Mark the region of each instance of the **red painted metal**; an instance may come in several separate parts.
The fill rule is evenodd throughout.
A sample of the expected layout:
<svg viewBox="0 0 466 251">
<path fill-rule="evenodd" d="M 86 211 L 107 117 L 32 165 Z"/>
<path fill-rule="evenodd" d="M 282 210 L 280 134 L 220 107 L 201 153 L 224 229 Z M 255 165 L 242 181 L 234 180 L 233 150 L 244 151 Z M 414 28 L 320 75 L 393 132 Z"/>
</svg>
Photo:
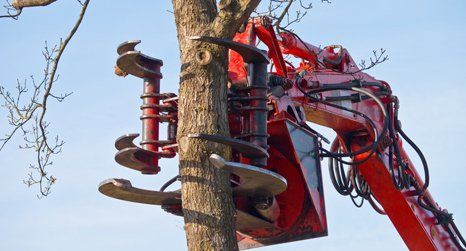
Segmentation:
<svg viewBox="0 0 466 251">
<path fill-rule="evenodd" d="M 282 54 L 289 54 L 307 60 L 314 68 L 318 67 L 317 61 L 318 63 L 318 54 L 320 53 L 320 49 L 317 47 L 299 40 L 297 37 L 290 33 L 284 32 L 278 34 L 281 38 L 280 46 L 282 47 Z"/>
<path fill-rule="evenodd" d="M 239 212 L 237 236 L 240 248 L 250 248 L 318 237 L 327 235 L 327 227 L 320 161 L 318 135 L 305 122 L 310 121 L 333 129 L 337 134 L 336 141 L 344 150 L 354 152 L 372 144 L 378 136 L 382 137 L 376 154 L 370 155 L 366 151 L 354 157 L 354 161 L 368 160 L 358 165 L 359 171 L 369 186 L 372 193 L 388 216 L 410 250 L 460 250 L 444 225 L 438 223 L 435 215 L 418 204 L 418 192 L 413 187 L 398 190 L 393 183 L 388 160 L 390 144 L 398 144 L 401 150 L 401 159 L 410 166 L 406 172 L 421 188 L 424 183 L 403 148 L 401 139 L 390 140 L 389 135 L 374 135 L 384 129 L 385 116 L 377 103 L 370 99 L 364 99 L 353 89 L 342 89 L 313 93 L 318 100 L 346 97 L 355 97 L 360 99 L 335 99 L 331 103 L 365 114 L 374 124 L 376 131 L 368 121 L 354 113 L 317 102 L 304 93 L 320 88 L 354 83 L 355 78 L 359 83 L 374 83 L 384 87 L 389 94 L 379 94 L 382 105 L 392 109 L 393 96 L 389 85 L 359 70 L 347 50 L 340 46 L 331 45 L 321 49 L 303 41 L 293 33 L 287 32 L 280 33 L 280 42 L 267 18 L 252 19 L 233 40 L 248 45 L 255 45 L 257 37 L 268 46 L 268 56 L 272 59 L 276 72 L 269 72 L 269 89 L 254 86 L 254 82 L 263 82 L 265 73 L 259 71 L 250 64 L 248 69 L 240 54 L 230 50 L 229 78 L 230 82 L 228 119 L 231 136 L 248 141 L 263 150 L 268 148 L 269 157 L 264 163 L 264 156 L 259 157 L 233 149 L 232 161 L 258 166 L 278 174 L 285 178 L 288 186 L 284 192 L 275 196 L 270 207 L 258 210 L 253 197 L 235 194 L 234 201 Z M 163 157 L 173 157 L 176 153 L 177 100 L 174 95 L 164 96 L 161 104 L 158 79 L 145 83 L 145 93 L 151 94 L 143 97 L 143 149 L 158 153 L 161 145 Z M 163 145 L 159 139 L 158 124 L 162 118 L 169 123 L 167 140 Z M 299 66 L 287 66 L 282 54 L 289 54 L 303 59 Z M 165 210 L 176 215 L 182 215 L 181 203 L 162 205 Z M 242 182 L 239 177 L 232 175 L 231 181 L 233 188 Z M 427 190 L 425 195 L 437 210 L 441 210 Z M 379 88 L 374 86 L 358 87 L 375 94 Z M 263 115 L 267 116 L 267 135 L 264 135 Z M 389 116 L 389 123 L 394 123 L 394 118 Z M 158 156 L 151 161 L 157 163 Z M 130 145 L 123 140 L 123 145 Z"/>
<path fill-rule="evenodd" d="M 253 19 L 255 33 L 256 33 L 258 38 L 267 45 L 268 49 L 268 55 L 272 60 L 277 74 L 286 78 L 287 74 L 287 68 L 281 51 L 280 46 L 273 28 L 271 21 L 267 18 L 263 17 Z"/>
<path fill-rule="evenodd" d="M 276 197 L 280 210 L 279 217 L 273 221 L 274 228 L 265 228 L 243 229 L 237 233 L 240 235 L 238 239 L 240 248 L 250 248 L 281 243 L 325 236 L 327 235 L 327 226 L 322 183 L 320 171 L 320 162 L 318 158 L 307 161 L 297 153 L 306 145 L 314 151 L 317 147 L 317 137 L 310 132 L 303 129 L 292 120 L 282 114 L 268 122 L 269 143 L 270 147 L 269 150 L 270 156 L 266 168 L 280 174 L 287 179 L 288 185 L 287 190 Z M 237 199 L 237 207 L 247 212 L 254 212 L 250 208 L 250 202 L 248 198 L 242 198 L 241 202 Z M 300 135 L 293 136 L 291 136 L 299 131 Z"/>
<path fill-rule="evenodd" d="M 436 224 L 435 215 L 420 207 L 417 201 L 417 197 L 413 191 L 406 190 L 400 191 L 394 187 L 390 174 L 387 168 L 387 161 L 386 156 L 383 158 L 375 157 L 364 163 L 359 166 L 359 170 L 369 184 L 372 192 L 381 204 L 388 216 L 410 250 L 458 250 L 451 238 L 444 227 Z"/>
<path fill-rule="evenodd" d="M 158 152 L 159 145 L 157 143 L 159 140 L 159 124 L 160 120 L 159 115 L 160 111 L 159 107 L 160 79 L 150 79 L 146 78 L 144 81 L 143 95 L 142 93 L 141 98 L 143 100 L 143 104 L 141 108 L 143 114 L 140 118 L 142 122 L 142 139 L 141 143 L 142 149 L 147 150 L 153 152 Z M 154 156 L 151 161 L 152 165 L 157 167 L 158 170 L 150 170 L 157 173 L 160 169 L 158 166 L 158 157 Z M 155 69 L 150 69 L 160 73 L 160 65 Z"/>
<path fill-rule="evenodd" d="M 233 50 L 229 50 L 229 79 L 232 84 L 241 85 L 246 85 L 248 81 L 247 78 L 247 70 L 244 63 L 243 59 L 240 54 L 239 54 Z M 241 33 L 237 33 L 233 40 L 233 41 L 249 45 L 254 46 L 256 42 L 256 37 L 255 32 L 253 27 L 253 23 L 249 22 L 244 28 L 245 29 Z"/>
<path fill-rule="evenodd" d="M 388 167 L 388 151 L 385 147 L 381 154 L 373 155 L 370 159 L 359 166 L 360 172 L 369 185 L 373 194 L 380 203 L 402 238 L 410 250 L 459 250 L 444 226 L 437 223 L 434 214 L 418 205 L 416 192 L 405 189 L 400 191 L 395 188 Z M 259 37 L 269 48 L 269 54 L 274 60 L 274 64 L 278 65 L 277 74 L 284 76 L 281 70 L 284 63 L 281 53 L 290 54 L 307 60 L 292 72 L 288 72 L 286 76 L 290 79 L 297 79 L 299 73 L 306 91 L 326 85 L 349 82 L 355 78 L 367 82 L 375 82 L 389 86 L 384 81 L 380 81 L 367 74 L 360 72 L 351 75 L 345 73 L 352 63 L 353 71 L 357 71 L 353 60 L 345 48 L 334 46 L 326 47 L 322 52 L 316 47 L 297 39 L 293 33 L 281 33 L 281 50 L 277 50 L 273 42 L 274 34 L 267 26 L 262 27 L 255 22 L 254 28 Z M 270 101 L 275 109 L 275 116 L 284 112 L 291 106 L 302 108 L 305 112 L 306 120 L 332 128 L 336 131 L 342 144 L 346 144 L 345 139 L 356 132 L 364 132 L 361 137 L 352 139 L 351 147 L 353 151 L 371 143 L 375 136 L 371 127 L 365 120 L 350 113 L 335 108 L 309 101 L 298 89 L 294 87 L 288 91 L 289 100 L 282 98 Z M 339 105 L 364 113 L 375 122 L 378 131 L 383 130 L 383 116 L 376 103 L 370 100 L 355 103 L 342 101 Z M 273 116 L 269 120 L 269 127 L 268 131 L 271 135 L 269 141 L 272 146 L 270 151 L 271 159 L 275 164 L 280 162 L 275 156 L 285 156 L 290 161 L 289 154 L 293 154 L 292 146 L 280 142 L 279 146 L 290 151 L 287 155 L 279 155 L 273 143 L 280 139 L 273 132 L 277 131 L 286 132 L 277 126 L 272 126 Z M 291 200 L 285 198 L 286 203 L 281 208 L 281 215 L 293 218 L 302 211 L 298 203 L 292 203 L 290 200 L 301 201 L 304 195 L 300 189 L 294 192 Z M 277 171 L 286 177 L 290 184 L 296 184 L 300 182 L 292 178 L 303 177 L 303 174 L 290 174 L 291 164 L 281 163 L 281 166 L 286 166 L 285 170 Z M 403 159 L 409 163 L 410 173 L 422 187 L 422 180 L 404 151 L 402 150 Z M 356 94 L 348 90 L 346 93 L 322 92 L 319 97 L 338 96 Z M 365 158 L 367 154 L 362 154 L 355 157 L 356 161 Z M 383 103 L 388 104 L 390 99 L 382 98 Z M 254 243 L 253 238 L 246 239 L 250 243 Z M 309 218 L 315 217 L 319 214 L 315 212 Z M 434 202 L 428 191 L 426 195 Z M 276 196 L 280 202 L 282 195 Z M 287 208 L 288 202 L 294 206 Z M 339 48 L 339 52 L 335 52 L 334 48 Z M 293 185 L 287 191 L 292 191 Z M 240 238 L 240 243 L 246 241 Z M 319 66 L 318 62 L 325 62 Z M 286 191 L 282 196 L 286 197 Z M 273 167 L 268 164 L 267 168 Z M 294 238 L 290 236 L 289 241 Z"/>
</svg>

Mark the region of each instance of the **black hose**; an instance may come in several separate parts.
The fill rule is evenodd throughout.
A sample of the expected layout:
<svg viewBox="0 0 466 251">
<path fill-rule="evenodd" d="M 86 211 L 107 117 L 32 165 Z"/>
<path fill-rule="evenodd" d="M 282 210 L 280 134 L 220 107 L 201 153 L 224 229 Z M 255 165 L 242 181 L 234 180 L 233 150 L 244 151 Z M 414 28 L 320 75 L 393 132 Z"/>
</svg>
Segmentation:
<svg viewBox="0 0 466 251">
<path fill-rule="evenodd" d="M 175 182 L 180 178 L 180 175 L 178 175 L 174 177 L 169 180 L 164 184 L 162 186 L 161 185 L 160 192 L 164 192 L 166 188 L 167 188 Z"/>
<path fill-rule="evenodd" d="M 399 189 L 411 187 L 410 180 L 410 175 L 404 172 L 410 168 L 403 162 L 396 136 L 395 130 L 399 132 L 400 134 L 416 152 L 419 156 L 423 165 L 425 177 L 423 187 L 418 189 L 418 204 L 425 209 L 433 213 L 441 224 L 445 226 L 451 238 L 460 250 L 465 251 L 466 242 L 453 220 L 452 215 L 448 213 L 439 210 L 434 206 L 430 200 L 425 198 L 424 194 L 429 184 L 430 179 L 427 162 L 421 150 L 417 146 L 407 135 L 401 128 L 398 118 L 398 103 L 396 103 L 394 119 L 395 125 L 390 122 L 388 114 L 384 119 L 384 126 L 380 136 L 384 136 L 388 128 L 390 136 L 394 143 L 389 148 L 389 166 L 395 186 Z M 361 195 L 361 203 L 358 205 L 354 199 L 358 197 L 350 194 L 354 187 L 346 184 L 346 177 L 340 177 L 341 170 L 338 171 L 339 177 L 335 177 L 333 167 L 333 160 L 336 163 L 354 165 L 359 164 L 354 162 L 347 162 L 342 160 L 343 157 L 353 157 L 364 152 L 371 151 L 368 157 L 360 162 L 367 161 L 376 151 L 380 137 L 377 137 L 370 146 L 364 147 L 357 151 L 345 154 L 337 154 L 321 148 L 328 156 L 321 155 L 324 157 L 331 157 L 332 161 L 329 161 L 329 166 L 332 162 L 331 175 L 332 182 L 339 193 L 345 195 L 349 192 L 352 201 L 357 207 L 361 207 L 365 199 Z M 372 120 L 365 115 L 357 111 L 320 100 L 312 96 L 311 93 L 316 93 L 334 90 L 355 90 L 341 86 L 333 86 L 317 88 L 307 93 L 298 85 L 295 86 L 307 97 L 312 100 L 333 107 L 351 112 L 366 119 L 377 133 L 377 130 Z M 395 176 L 393 164 L 393 154 L 396 156 L 399 167 L 397 169 L 401 181 L 397 181 Z M 369 202 L 378 213 L 385 214 L 385 212 L 376 206 L 369 196 Z M 311 51 L 300 37 L 292 32 L 288 31 L 295 36 Z M 355 191 L 359 196 L 360 191 Z M 453 229 L 453 232 L 450 228 L 450 225 Z M 426 199 L 426 203 L 422 202 Z M 350 96 L 348 99 L 352 99 Z"/>
<path fill-rule="evenodd" d="M 422 191 L 425 191 L 429 185 L 430 181 L 430 178 L 428 164 L 425 157 L 420 149 L 407 135 L 401 128 L 401 127 L 398 123 L 399 123 L 397 118 L 395 118 L 396 123 L 397 121 L 397 129 L 400 134 L 416 152 L 421 160 L 423 166 L 424 172 L 424 177 L 425 175 Z"/>
<path fill-rule="evenodd" d="M 339 162 L 336 158 L 331 158 L 329 161 L 329 172 L 331 180 L 333 185 L 339 194 L 346 196 L 351 194 L 352 188 L 348 185 L 350 185 L 344 174 L 344 170 L 343 163 Z M 338 140 L 335 140 L 332 145 L 331 149 L 334 151 L 340 151 L 339 147 Z M 343 178 L 341 174 L 341 173 L 343 173 Z"/>
<path fill-rule="evenodd" d="M 389 169 L 391 173 L 392 179 L 395 186 L 398 190 L 402 190 L 404 188 L 410 188 L 405 181 L 408 178 L 404 171 L 408 168 L 402 159 L 393 123 L 390 123 L 389 128 L 389 135 L 392 140 L 392 144 L 389 147 Z M 393 159 L 394 155 L 396 157 L 398 166 L 397 169 L 397 175 L 395 175 L 395 170 L 393 164 Z M 393 109 L 391 103 L 389 106 L 389 115 L 392 119 L 392 115 Z M 395 177 L 398 176 L 398 178 Z"/>
<path fill-rule="evenodd" d="M 361 81 L 357 79 L 346 82 L 340 83 L 324 84 L 321 86 L 322 88 L 333 87 L 349 87 L 347 86 L 356 87 L 377 87 L 386 92 L 387 88 L 384 84 L 377 82 L 371 82 Z"/>
<path fill-rule="evenodd" d="M 327 102 L 349 101 L 353 102 L 354 103 L 363 101 L 369 99 L 371 99 L 372 98 L 366 95 L 362 95 L 358 93 L 359 94 L 353 94 L 344 96 L 328 97 L 324 97 Z M 390 92 L 384 91 L 378 91 L 380 92 L 375 92 L 374 95 L 378 97 L 385 96 L 389 97 L 391 94 Z"/>
<path fill-rule="evenodd" d="M 347 82 L 349 83 L 345 83 L 330 85 L 325 85 L 321 87 L 315 88 L 314 88 L 306 93 L 311 94 L 312 94 L 330 91 L 339 90 L 346 90 L 353 91 L 353 87 L 361 87 L 354 84 L 349 84 L 353 82 Z M 367 87 L 364 85 L 362 85 L 362 87 Z M 366 82 L 361 82 L 361 84 L 364 83 Z M 385 92 L 387 91 L 383 90 L 381 91 L 385 91 Z"/>
<path fill-rule="evenodd" d="M 358 205 L 355 199 L 359 197 L 360 196 L 354 196 L 350 194 L 351 201 L 352 201 L 354 205 L 358 208 L 361 208 L 363 205 L 365 199 L 361 197 L 360 205 L 359 203 Z"/>
<path fill-rule="evenodd" d="M 357 155 L 371 151 L 368 157 L 365 158 L 363 162 L 370 158 L 377 149 L 380 137 L 381 139 L 386 133 L 388 127 L 389 121 L 386 110 L 382 105 L 381 109 L 384 114 L 384 126 L 382 132 L 378 135 L 377 129 L 373 121 L 366 115 L 358 111 L 341 106 L 337 105 L 324 101 L 318 99 L 306 92 L 298 84 L 294 85 L 307 97 L 313 101 L 317 102 L 339 109 L 343 110 L 348 111 L 364 118 L 371 126 L 374 129 L 376 138 L 372 144 L 364 147 L 356 151 L 347 153 L 336 154 L 332 154 L 332 157 L 336 157 L 340 158 L 347 157 L 353 157 Z M 353 87 L 346 88 L 339 88 L 339 90 L 359 91 L 361 90 Z M 378 104 L 382 102 L 375 97 L 373 97 Z M 328 151 L 326 152 L 324 149 L 324 152 L 328 153 Z"/>
<path fill-rule="evenodd" d="M 350 196 L 352 202 L 357 208 L 362 207 L 364 200 L 368 200 L 370 204 L 377 213 L 384 215 L 386 214 L 376 203 L 376 198 L 373 196 L 367 183 L 364 179 L 359 173 L 358 169 L 356 165 L 351 166 L 349 171 L 347 175 L 345 175 L 345 170 L 343 164 L 339 160 L 335 158 L 331 158 L 329 161 L 329 170 L 331 181 L 337 192 L 344 196 Z M 338 139 L 335 140 L 331 147 L 331 151 L 341 151 L 339 146 Z M 359 203 L 355 200 L 359 197 L 361 197 L 361 201 Z M 352 194 L 353 191 L 356 194 Z"/>
<path fill-rule="evenodd" d="M 459 230 L 453 220 L 450 224 L 450 226 L 452 226 L 454 233 L 450 233 L 451 236 L 457 236 L 459 240 L 459 243 L 458 240 L 455 238 L 453 238 L 453 239 L 455 243 L 462 251 L 466 250 L 466 242 L 464 238 L 461 234 Z M 463 245 L 460 245 L 460 241 L 461 243 Z M 448 228 L 447 228 L 448 230 L 450 229 Z"/>
<path fill-rule="evenodd" d="M 371 196 L 368 200 L 370 204 L 376 212 L 382 215 L 386 215 L 386 212 L 377 205 L 375 201 L 380 204 L 376 198 L 371 193 Z"/>
</svg>

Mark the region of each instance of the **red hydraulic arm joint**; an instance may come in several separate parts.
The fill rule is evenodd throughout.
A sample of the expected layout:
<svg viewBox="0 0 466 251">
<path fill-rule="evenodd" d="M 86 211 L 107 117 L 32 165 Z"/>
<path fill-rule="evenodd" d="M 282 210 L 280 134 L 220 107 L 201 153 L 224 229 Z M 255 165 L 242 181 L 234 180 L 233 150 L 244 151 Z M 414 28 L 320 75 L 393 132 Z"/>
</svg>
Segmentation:
<svg viewBox="0 0 466 251">
<path fill-rule="evenodd" d="M 283 32 L 279 34 L 281 38 L 280 46 L 282 47 L 282 52 L 285 54 L 289 54 L 308 61 L 314 68 L 317 68 L 318 56 L 316 56 L 320 53 L 320 49 L 317 47 L 306 43 L 300 40 L 292 34 L 288 32 Z"/>
<path fill-rule="evenodd" d="M 258 38 L 267 45 L 268 49 L 268 56 L 272 59 L 277 75 L 285 77 L 287 76 L 287 68 L 281 51 L 280 46 L 273 28 L 271 21 L 267 18 L 263 17 L 258 18 L 254 19 L 254 30 Z"/>
</svg>

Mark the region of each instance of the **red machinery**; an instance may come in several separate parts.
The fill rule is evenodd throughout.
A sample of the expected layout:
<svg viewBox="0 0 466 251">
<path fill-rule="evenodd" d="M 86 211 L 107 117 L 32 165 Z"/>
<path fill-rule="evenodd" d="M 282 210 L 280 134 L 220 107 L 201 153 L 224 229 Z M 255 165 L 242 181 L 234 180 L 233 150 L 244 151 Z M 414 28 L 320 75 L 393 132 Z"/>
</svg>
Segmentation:
<svg viewBox="0 0 466 251">
<path fill-rule="evenodd" d="M 380 213 L 388 216 L 410 250 L 464 250 L 465 243 L 449 213 L 438 206 L 427 190 L 429 179 L 427 164 L 422 153 L 403 131 L 398 118 L 398 101 L 387 83 L 362 72 L 346 50 L 340 46 L 328 46 L 322 50 L 306 43 L 290 31 L 281 32 L 278 39 L 268 20 L 263 17 L 249 21 L 243 32 L 236 34 L 234 41 L 208 37 L 193 37 L 194 40 L 230 47 L 228 116 L 231 138 L 216 135 L 192 134 L 187 136 L 229 145 L 233 150 L 232 161 L 227 161 L 214 153 L 210 158 L 213 165 L 230 171 L 237 214 L 237 237 L 240 248 L 244 249 L 324 236 L 328 235 L 320 164 L 321 158 L 329 158 L 329 170 L 333 185 L 340 194 L 349 196 L 358 207 L 366 200 Z M 146 174 L 154 174 L 160 171 L 158 159 L 164 157 L 174 157 L 176 153 L 177 99 L 175 94 L 159 94 L 162 61 L 147 56 L 134 49 L 138 41 L 129 41 L 119 46 L 117 65 L 124 72 L 144 79 L 142 115 L 143 127 L 141 148 L 132 142 L 139 134 L 125 135 L 117 140 L 115 145 L 118 151 L 115 158 L 118 163 Z M 182 216 L 181 200 L 179 191 L 165 192 L 166 187 L 177 180 L 178 176 L 170 180 L 158 192 L 134 188 L 128 180 L 112 179 L 102 182 L 99 189 L 103 194 L 119 199 L 162 206 L 167 212 Z M 334 129 L 337 135 L 329 150 L 322 148 L 321 140 L 331 143 L 307 125 L 306 120 Z M 403 148 L 404 141 L 412 146 L 422 160 L 425 178 L 421 178 Z M 159 139 L 159 122 L 168 122 L 168 135 L 166 140 Z M 297 67 L 286 61 L 283 55 L 292 55 L 303 60 Z M 255 47 L 257 37 L 268 47 L 268 55 Z M 266 71 L 271 57 L 274 70 Z M 355 201 L 359 196 L 361 204 Z"/>
</svg>

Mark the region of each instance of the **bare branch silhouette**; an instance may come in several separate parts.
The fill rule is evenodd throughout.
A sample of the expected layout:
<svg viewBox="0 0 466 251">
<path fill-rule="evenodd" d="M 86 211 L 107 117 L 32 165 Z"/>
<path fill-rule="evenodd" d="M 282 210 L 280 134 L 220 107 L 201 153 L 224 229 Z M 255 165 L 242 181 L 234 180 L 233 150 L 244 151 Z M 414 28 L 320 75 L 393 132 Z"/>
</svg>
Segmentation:
<svg viewBox="0 0 466 251">
<path fill-rule="evenodd" d="M 267 15 L 272 21 L 274 26 L 278 31 L 278 27 L 286 28 L 295 23 L 300 22 L 303 18 L 313 6 L 312 4 L 313 0 L 269 0 L 268 4 L 265 10 L 257 10 L 254 14 L 258 16 L 262 16 Z M 326 0 L 320 0 L 323 2 L 330 3 L 330 1 Z"/>
<path fill-rule="evenodd" d="M 5 3 L 4 7 L 6 10 L 7 14 L 5 15 L 0 15 L 0 18 L 11 18 L 17 20 L 19 16 L 22 12 L 23 8 L 35 7 L 42 6 L 46 6 L 52 3 L 56 2 L 56 0 L 13 0 L 12 4 L 9 0 L 6 0 L 6 5 Z M 81 0 L 77 0 L 81 4 L 82 6 Z"/>
<path fill-rule="evenodd" d="M 376 66 L 377 65 L 382 63 L 388 60 L 389 58 L 387 54 L 386 55 L 386 50 L 383 48 L 378 49 L 380 50 L 374 50 L 372 51 L 373 55 L 369 58 L 370 64 L 368 65 L 366 64 L 366 60 L 363 59 L 359 64 L 360 68 L 357 72 L 353 72 L 353 74 L 359 72 L 370 69 Z"/>
<path fill-rule="evenodd" d="M 18 9 L 14 8 L 12 4 L 7 0 L 6 0 L 6 4 L 3 6 L 7 13 L 6 15 L 0 15 L 0 18 L 11 18 L 17 20 L 19 16 L 22 12 L 22 9 Z"/>
<path fill-rule="evenodd" d="M 362 59 L 359 64 L 359 69 L 355 71 L 348 71 L 340 72 L 339 70 L 331 69 L 337 72 L 351 75 L 354 79 L 358 79 L 357 73 L 359 73 L 363 71 L 368 70 L 388 60 L 389 60 L 389 58 L 384 48 L 380 48 L 379 50 L 373 50 L 372 53 L 373 55 L 369 58 L 370 64 L 367 65 L 366 60 Z M 306 47 L 308 51 L 312 53 L 313 51 L 308 47 L 306 42 L 302 40 L 300 36 L 295 33 L 291 30 L 279 26 L 278 27 L 277 26 L 278 32 L 283 31 L 287 32 L 293 35 Z M 324 62 L 320 61 L 318 56 L 317 60 L 317 64 L 318 64 L 323 67 L 326 67 Z M 320 55 L 324 50 L 319 45 L 319 51 L 316 55 Z M 342 46 L 341 49 L 343 49 Z"/>
<path fill-rule="evenodd" d="M 19 10 L 20 9 L 30 7 L 46 6 L 52 3 L 56 2 L 56 0 L 13 0 L 12 4 L 11 4 L 14 8 Z"/>
<path fill-rule="evenodd" d="M 0 139 L 0 152 L 18 132 L 22 133 L 24 144 L 19 147 L 22 149 L 29 149 L 36 152 L 36 163 L 29 166 L 31 170 L 27 178 L 24 182 L 27 186 L 39 185 L 40 189 L 39 199 L 48 195 L 51 193 L 51 187 L 57 179 L 47 172 L 47 168 L 53 164 L 51 157 L 61 152 L 64 141 L 60 140 L 58 136 L 50 138 L 48 128 L 49 124 L 45 119 L 48 102 L 50 98 L 60 102 L 67 98 L 71 93 L 57 95 L 52 92 L 53 85 L 58 79 L 57 71 L 61 57 L 66 48 L 78 29 L 86 12 L 90 0 L 83 1 L 85 2 L 78 1 L 82 6 L 81 11 L 77 20 L 67 37 L 57 45 L 50 47 L 47 42 L 42 53 L 45 61 L 44 73 L 40 81 L 36 81 L 33 75 L 30 78 L 31 86 L 31 92 L 28 88 L 28 81 L 24 80 L 23 82 L 17 81 L 16 90 L 14 94 L 8 91 L 2 86 L 0 86 L 0 96 L 4 102 L 2 106 L 6 108 L 8 112 L 7 118 L 12 130 Z"/>
</svg>

